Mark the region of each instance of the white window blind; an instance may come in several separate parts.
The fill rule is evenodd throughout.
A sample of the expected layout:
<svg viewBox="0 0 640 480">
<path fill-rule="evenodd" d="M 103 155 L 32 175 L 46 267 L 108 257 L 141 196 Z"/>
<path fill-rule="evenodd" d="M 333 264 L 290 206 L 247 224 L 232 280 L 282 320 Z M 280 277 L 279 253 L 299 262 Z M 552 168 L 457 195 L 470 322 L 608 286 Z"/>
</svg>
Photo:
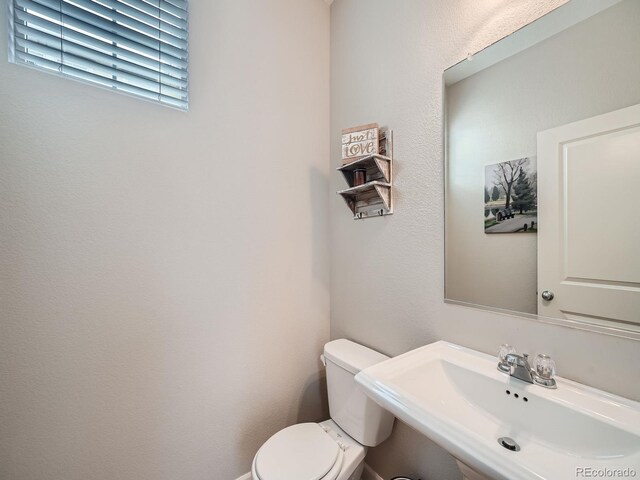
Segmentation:
<svg viewBox="0 0 640 480">
<path fill-rule="evenodd" d="M 15 62 L 141 97 L 185 110 L 188 108 L 188 55 L 187 0 L 9 0 L 9 60 Z"/>
</svg>

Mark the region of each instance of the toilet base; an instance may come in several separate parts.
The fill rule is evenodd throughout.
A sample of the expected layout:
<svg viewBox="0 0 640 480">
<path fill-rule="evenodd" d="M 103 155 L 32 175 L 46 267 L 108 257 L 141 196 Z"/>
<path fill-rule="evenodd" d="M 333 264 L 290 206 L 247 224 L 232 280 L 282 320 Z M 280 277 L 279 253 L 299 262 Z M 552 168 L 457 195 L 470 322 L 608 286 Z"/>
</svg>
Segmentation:
<svg viewBox="0 0 640 480">
<path fill-rule="evenodd" d="M 479 473 L 472 469 L 468 466 L 460 461 L 456 459 L 456 462 L 459 468 L 463 475 L 463 480 L 491 480 L 491 479 Z"/>
<path fill-rule="evenodd" d="M 349 476 L 347 480 L 361 480 L 362 474 L 364 469 L 364 465 L 365 463 L 363 459 L 360 464 L 356 469 L 351 476 Z"/>
</svg>

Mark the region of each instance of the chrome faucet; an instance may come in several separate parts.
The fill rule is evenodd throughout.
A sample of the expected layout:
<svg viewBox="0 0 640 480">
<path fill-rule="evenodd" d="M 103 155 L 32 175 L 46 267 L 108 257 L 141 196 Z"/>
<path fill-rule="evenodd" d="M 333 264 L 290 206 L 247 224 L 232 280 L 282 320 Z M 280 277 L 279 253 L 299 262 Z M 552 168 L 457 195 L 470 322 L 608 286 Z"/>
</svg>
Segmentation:
<svg viewBox="0 0 640 480">
<path fill-rule="evenodd" d="M 509 375 L 528 383 L 534 383 L 532 370 L 528 360 L 528 354 L 524 354 L 521 356 L 514 353 L 510 353 L 505 357 L 505 361 L 509 366 Z"/>
<path fill-rule="evenodd" d="M 539 354 L 534 361 L 535 370 L 529 363 L 529 354 L 518 355 L 513 347 L 506 345 L 501 345 L 499 356 L 498 370 L 513 377 L 525 382 L 542 386 L 546 388 L 557 388 L 556 380 L 552 377 L 555 375 L 555 362 L 548 356 L 543 354 Z"/>
</svg>

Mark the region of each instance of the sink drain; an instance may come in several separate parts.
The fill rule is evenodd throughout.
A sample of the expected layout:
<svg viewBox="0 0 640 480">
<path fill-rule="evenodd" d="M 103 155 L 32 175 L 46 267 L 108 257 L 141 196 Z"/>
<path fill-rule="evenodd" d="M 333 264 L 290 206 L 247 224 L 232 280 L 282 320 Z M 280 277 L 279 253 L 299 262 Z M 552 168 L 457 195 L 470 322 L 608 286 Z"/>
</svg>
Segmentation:
<svg viewBox="0 0 640 480">
<path fill-rule="evenodd" d="M 512 438 L 508 437 L 501 437 L 499 438 L 498 439 L 498 443 L 503 447 L 511 451 L 520 451 L 520 447 Z"/>
</svg>

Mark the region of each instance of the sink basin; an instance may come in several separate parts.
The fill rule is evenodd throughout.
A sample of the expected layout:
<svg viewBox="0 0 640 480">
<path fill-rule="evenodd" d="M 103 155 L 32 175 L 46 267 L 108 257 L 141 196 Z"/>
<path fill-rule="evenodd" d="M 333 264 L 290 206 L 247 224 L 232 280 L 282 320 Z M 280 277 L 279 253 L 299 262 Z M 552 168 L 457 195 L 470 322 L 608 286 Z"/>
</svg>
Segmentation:
<svg viewBox="0 0 640 480">
<path fill-rule="evenodd" d="M 558 389 L 552 390 L 523 382 L 498 371 L 496 357 L 443 341 L 422 347 L 363 370 L 355 378 L 370 397 L 401 420 L 433 440 L 474 471 L 492 479 L 517 480 L 557 480 L 586 477 L 588 470 L 610 472 L 595 478 L 614 478 L 617 470 L 627 470 L 627 477 L 640 476 L 640 403 L 557 377 Z M 517 452 L 500 445 L 498 438 L 512 438 L 519 447 Z"/>
</svg>

